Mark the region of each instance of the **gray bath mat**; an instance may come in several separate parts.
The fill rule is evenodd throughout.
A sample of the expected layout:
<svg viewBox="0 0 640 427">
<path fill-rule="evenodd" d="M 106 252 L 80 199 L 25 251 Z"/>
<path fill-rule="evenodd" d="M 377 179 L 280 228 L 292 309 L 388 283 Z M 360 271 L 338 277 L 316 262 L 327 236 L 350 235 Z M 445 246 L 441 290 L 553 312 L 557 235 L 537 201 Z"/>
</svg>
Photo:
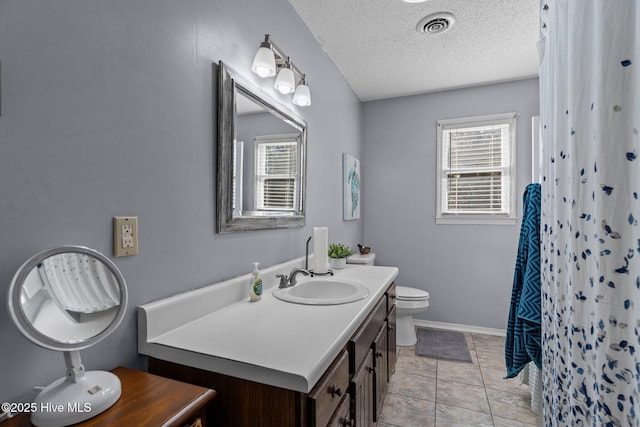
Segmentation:
<svg viewBox="0 0 640 427">
<path fill-rule="evenodd" d="M 417 334 L 416 355 L 471 363 L 472 361 L 464 334 L 456 331 L 441 330 L 425 328 L 417 328 Z"/>
</svg>

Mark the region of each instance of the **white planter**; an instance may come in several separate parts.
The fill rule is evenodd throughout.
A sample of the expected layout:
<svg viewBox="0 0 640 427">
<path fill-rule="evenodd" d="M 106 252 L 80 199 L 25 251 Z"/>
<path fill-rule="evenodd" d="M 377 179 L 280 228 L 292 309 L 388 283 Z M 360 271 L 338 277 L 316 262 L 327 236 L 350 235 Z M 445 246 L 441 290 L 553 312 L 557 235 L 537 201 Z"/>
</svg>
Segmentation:
<svg viewBox="0 0 640 427">
<path fill-rule="evenodd" d="M 331 268 L 334 269 L 344 269 L 346 266 L 346 258 L 329 258 L 329 263 Z"/>
</svg>

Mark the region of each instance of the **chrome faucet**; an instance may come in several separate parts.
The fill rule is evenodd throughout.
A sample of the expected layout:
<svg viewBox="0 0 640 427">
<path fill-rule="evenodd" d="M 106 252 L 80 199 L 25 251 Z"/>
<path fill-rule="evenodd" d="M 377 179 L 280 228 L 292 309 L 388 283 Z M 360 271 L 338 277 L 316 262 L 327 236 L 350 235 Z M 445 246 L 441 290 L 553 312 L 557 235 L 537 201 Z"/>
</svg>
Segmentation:
<svg viewBox="0 0 640 427">
<path fill-rule="evenodd" d="M 296 276 L 300 273 L 306 276 L 312 274 L 307 270 L 303 268 L 294 267 L 287 278 L 287 275 L 281 274 L 276 275 L 277 278 L 280 278 L 279 288 L 285 288 L 297 285 L 297 280 Z"/>
</svg>

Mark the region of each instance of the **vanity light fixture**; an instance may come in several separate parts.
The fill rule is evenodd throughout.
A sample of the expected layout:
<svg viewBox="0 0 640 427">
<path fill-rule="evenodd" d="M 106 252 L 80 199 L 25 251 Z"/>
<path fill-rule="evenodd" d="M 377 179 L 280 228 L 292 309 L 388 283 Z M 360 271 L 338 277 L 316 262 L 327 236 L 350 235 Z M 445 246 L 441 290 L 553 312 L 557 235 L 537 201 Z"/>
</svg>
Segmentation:
<svg viewBox="0 0 640 427">
<path fill-rule="evenodd" d="M 293 93 L 295 90 L 295 77 L 293 72 L 291 68 L 290 59 L 291 58 L 287 58 L 284 64 L 278 73 L 274 86 L 280 93 L 285 94 Z"/>
<path fill-rule="evenodd" d="M 302 106 L 308 106 L 311 104 L 311 100 L 310 91 L 308 85 L 307 86 L 305 75 L 302 79 L 298 84 L 294 93 L 292 101 L 295 105 Z"/>
<path fill-rule="evenodd" d="M 261 44 L 254 58 L 251 70 L 259 76 L 263 78 L 277 76 L 273 87 L 283 94 L 295 93 L 292 102 L 296 105 L 303 106 L 307 106 L 311 105 L 311 98 L 309 88 L 306 82 L 306 77 L 304 73 L 294 65 L 290 58 L 278 47 L 272 41 L 269 34 L 265 34 L 265 39 Z M 296 87 L 296 80 L 300 81 Z"/>
<path fill-rule="evenodd" d="M 261 43 L 260 47 L 255 56 L 251 69 L 255 73 L 264 78 L 274 76 L 276 73 L 276 63 L 275 56 L 270 43 L 269 35 L 265 35 L 265 41 Z"/>
</svg>

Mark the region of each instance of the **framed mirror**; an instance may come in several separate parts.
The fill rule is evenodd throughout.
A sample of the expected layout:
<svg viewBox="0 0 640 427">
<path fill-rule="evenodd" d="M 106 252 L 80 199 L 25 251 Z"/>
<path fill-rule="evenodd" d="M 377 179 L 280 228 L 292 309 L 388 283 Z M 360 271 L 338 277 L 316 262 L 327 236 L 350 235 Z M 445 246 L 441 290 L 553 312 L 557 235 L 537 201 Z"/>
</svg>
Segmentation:
<svg viewBox="0 0 640 427">
<path fill-rule="evenodd" d="M 259 95 L 244 84 L 220 61 L 218 65 L 218 112 L 217 187 L 217 232 L 222 233 L 255 230 L 302 227 L 305 223 L 306 138 L 306 122 L 269 99 L 264 95 Z"/>
<path fill-rule="evenodd" d="M 7 300 L 9 313 L 14 323 L 23 335 L 34 343 L 44 348 L 63 352 L 66 366 L 66 374 L 42 390 L 34 402 L 37 409 L 49 404 L 62 409 L 55 411 L 36 411 L 31 414 L 31 420 L 34 425 L 52 427 L 73 424 L 93 417 L 106 410 L 117 401 L 121 394 L 120 380 L 113 373 L 101 371 L 85 371 L 78 352 L 95 344 L 107 337 L 118 327 L 124 316 L 128 300 L 126 284 L 120 271 L 106 256 L 92 249 L 80 246 L 63 246 L 41 252 L 28 259 L 17 271 L 10 285 Z"/>
</svg>

